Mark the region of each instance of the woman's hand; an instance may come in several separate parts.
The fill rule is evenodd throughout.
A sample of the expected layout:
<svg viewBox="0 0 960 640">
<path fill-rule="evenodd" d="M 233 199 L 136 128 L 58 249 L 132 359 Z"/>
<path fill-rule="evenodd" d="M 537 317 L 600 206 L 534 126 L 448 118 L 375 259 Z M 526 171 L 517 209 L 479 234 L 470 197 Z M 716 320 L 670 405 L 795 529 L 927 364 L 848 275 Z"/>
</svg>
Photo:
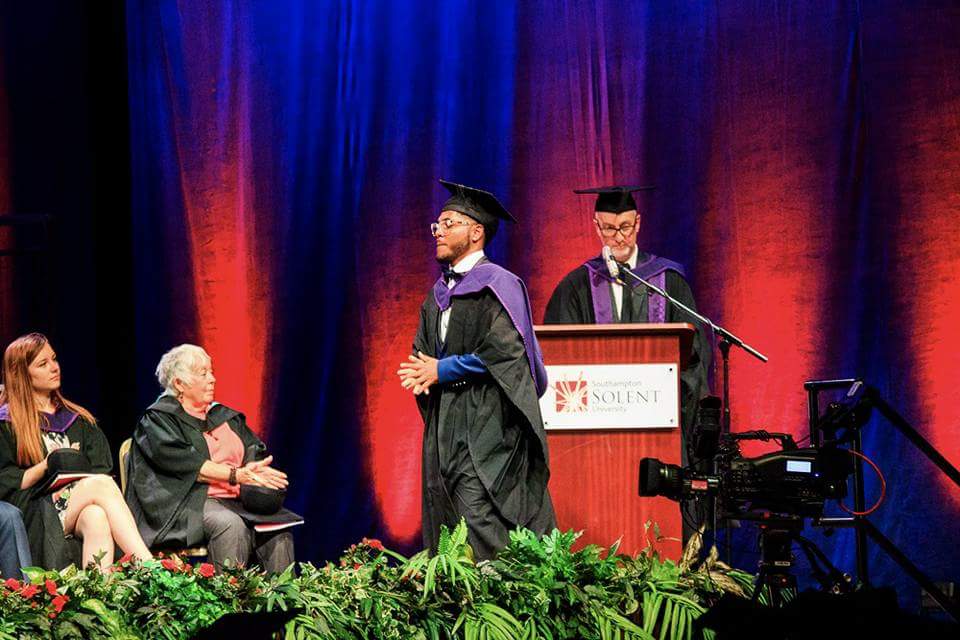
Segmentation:
<svg viewBox="0 0 960 640">
<path fill-rule="evenodd" d="M 33 486 L 42 478 L 46 475 L 48 468 L 48 459 L 51 452 L 38 463 L 24 470 L 20 487 L 22 489 L 26 489 Z"/>
<path fill-rule="evenodd" d="M 252 484 L 278 490 L 286 489 L 288 485 L 287 475 L 284 473 L 270 466 L 273 456 L 268 456 L 262 460 L 249 463 L 237 469 L 237 480 L 239 484 Z"/>
<path fill-rule="evenodd" d="M 47 453 L 43 460 L 25 470 L 21 484 L 21 488 L 25 489 L 35 484 L 47 474 L 48 470 L 48 458 L 58 449 L 53 449 Z M 72 443 L 70 446 L 71 449 L 80 451 L 80 443 Z M 60 490 L 54 496 L 55 501 L 59 496 Z"/>
</svg>

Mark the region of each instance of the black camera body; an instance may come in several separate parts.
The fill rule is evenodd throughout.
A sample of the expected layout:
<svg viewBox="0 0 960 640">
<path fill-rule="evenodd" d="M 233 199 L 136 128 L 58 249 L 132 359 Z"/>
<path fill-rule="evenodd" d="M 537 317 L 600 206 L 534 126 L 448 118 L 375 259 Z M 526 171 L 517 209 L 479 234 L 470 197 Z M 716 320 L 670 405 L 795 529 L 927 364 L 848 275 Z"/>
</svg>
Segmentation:
<svg viewBox="0 0 960 640">
<path fill-rule="evenodd" d="M 714 474 L 697 473 L 651 458 L 644 458 L 640 464 L 639 492 L 641 496 L 663 496 L 677 501 L 700 496 L 717 496 L 724 511 L 730 516 L 759 511 L 764 511 L 803 517 L 813 517 L 822 515 L 825 499 L 842 499 L 846 494 L 846 479 L 853 471 L 852 461 L 847 451 L 836 447 L 781 450 L 753 458 L 745 458 L 739 455 L 739 448 L 734 443 L 727 447 L 727 454 L 718 456 L 718 472 Z"/>
</svg>

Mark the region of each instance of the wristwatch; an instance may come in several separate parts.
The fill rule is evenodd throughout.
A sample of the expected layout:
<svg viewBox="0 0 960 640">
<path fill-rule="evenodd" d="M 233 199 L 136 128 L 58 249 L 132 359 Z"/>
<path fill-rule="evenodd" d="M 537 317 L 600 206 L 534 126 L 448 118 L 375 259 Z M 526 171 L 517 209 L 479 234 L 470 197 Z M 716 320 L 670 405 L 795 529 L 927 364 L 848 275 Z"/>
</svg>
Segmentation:
<svg viewBox="0 0 960 640">
<path fill-rule="evenodd" d="M 229 476 L 229 485 L 237 485 L 237 468 L 231 466 Z"/>
</svg>

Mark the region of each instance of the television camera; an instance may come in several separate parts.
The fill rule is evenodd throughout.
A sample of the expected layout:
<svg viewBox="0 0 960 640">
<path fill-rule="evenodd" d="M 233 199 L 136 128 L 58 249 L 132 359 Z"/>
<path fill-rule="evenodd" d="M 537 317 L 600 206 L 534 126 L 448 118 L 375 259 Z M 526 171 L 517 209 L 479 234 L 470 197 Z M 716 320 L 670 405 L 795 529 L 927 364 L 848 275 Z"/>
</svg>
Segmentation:
<svg viewBox="0 0 960 640">
<path fill-rule="evenodd" d="M 810 560 L 815 574 L 825 589 L 837 592 L 850 590 L 851 578 L 836 569 L 819 549 L 800 535 L 805 517 L 818 518 L 823 515 L 825 502 L 831 499 L 840 500 L 847 495 L 847 479 L 854 471 L 854 459 L 844 446 L 871 417 L 870 405 L 862 400 L 862 388 L 853 388 L 842 400 L 830 404 L 816 422 L 822 437 L 817 439 L 818 446 L 799 448 L 790 434 L 758 430 L 739 433 L 725 433 L 719 428 L 720 412 L 718 398 L 707 398 L 702 401 L 691 440 L 691 453 L 698 462 L 686 467 L 666 463 L 654 458 L 645 458 L 640 462 L 639 489 L 640 496 L 663 496 L 676 501 L 714 499 L 718 518 L 729 520 L 754 520 L 760 523 L 761 562 L 755 598 L 763 586 L 769 586 L 775 598 L 782 590 L 795 587 L 796 583 L 789 570 L 792 565 L 791 545 L 797 541 Z M 743 457 L 740 443 L 747 440 L 777 441 L 781 450 L 754 457 Z"/>
</svg>

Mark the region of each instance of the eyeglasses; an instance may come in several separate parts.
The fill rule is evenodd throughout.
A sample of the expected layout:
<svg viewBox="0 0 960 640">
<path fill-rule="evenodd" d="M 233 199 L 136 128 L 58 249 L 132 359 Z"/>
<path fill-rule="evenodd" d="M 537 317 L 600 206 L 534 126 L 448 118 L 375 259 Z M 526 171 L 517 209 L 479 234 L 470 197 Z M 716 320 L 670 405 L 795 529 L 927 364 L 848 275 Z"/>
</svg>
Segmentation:
<svg viewBox="0 0 960 640">
<path fill-rule="evenodd" d="M 603 237 L 611 238 L 616 236 L 620 232 L 625 238 L 630 235 L 637 225 L 636 221 L 629 223 L 622 223 L 619 227 L 599 224 L 599 221 L 595 221 Z"/>
<path fill-rule="evenodd" d="M 477 223 L 469 221 L 456 220 L 449 218 L 430 224 L 431 236 L 437 236 L 441 230 L 445 233 L 452 229 L 455 226 L 463 225 L 464 226 L 470 226 Z"/>
</svg>

